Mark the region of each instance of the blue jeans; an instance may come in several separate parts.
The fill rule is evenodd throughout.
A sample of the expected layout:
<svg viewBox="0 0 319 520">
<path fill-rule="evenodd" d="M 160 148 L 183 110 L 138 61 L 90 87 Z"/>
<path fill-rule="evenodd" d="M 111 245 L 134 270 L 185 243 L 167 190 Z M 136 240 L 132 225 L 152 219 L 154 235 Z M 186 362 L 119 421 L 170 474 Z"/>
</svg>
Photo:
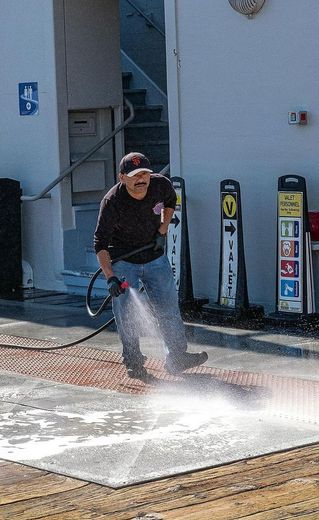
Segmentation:
<svg viewBox="0 0 319 520">
<path fill-rule="evenodd" d="M 113 266 L 114 275 L 120 278 L 124 276 L 128 282 L 130 287 L 139 289 L 139 281 L 143 284 L 153 313 L 157 320 L 159 329 L 169 354 L 173 357 L 177 357 L 188 349 L 184 325 L 180 314 L 177 291 L 170 264 L 166 254 L 150 262 L 143 264 L 135 264 L 123 261 L 116 262 Z M 132 297 L 127 289 L 124 294 L 112 299 L 113 311 L 119 335 L 123 345 L 123 362 L 128 367 L 135 366 L 143 362 L 139 344 L 139 330 L 135 327 Z"/>
</svg>

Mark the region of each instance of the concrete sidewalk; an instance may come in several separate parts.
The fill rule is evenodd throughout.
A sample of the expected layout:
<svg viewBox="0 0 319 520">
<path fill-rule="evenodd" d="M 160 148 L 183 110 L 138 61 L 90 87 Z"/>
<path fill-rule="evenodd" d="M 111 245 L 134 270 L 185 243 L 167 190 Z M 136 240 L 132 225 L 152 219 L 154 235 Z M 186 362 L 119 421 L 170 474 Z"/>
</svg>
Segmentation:
<svg viewBox="0 0 319 520">
<path fill-rule="evenodd" d="M 142 350 L 148 357 L 147 366 L 156 381 L 156 387 L 127 379 L 120 357 L 121 347 L 114 325 L 83 346 L 47 353 L 0 350 L 0 360 L 11 361 L 11 371 L 0 370 L 0 458 L 115 487 L 212 466 L 319 441 L 319 359 L 317 338 L 294 331 L 250 330 L 189 322 L 186 326 L 190 351 L 207 350 L 209 357 L 206 367 L 170 380 L 163 371 L 164 349 L 158 337 L 144 337 L 141 342 Z M 82 306 L 28 302 L 9 302 L 2 300 L 0 304 L 0 341 L 4 342 L 5 336 L 43 339 L 56 343 L 65 343 L 85 336 L 112 316 L 109 309 L 99 320 L 91 320 Z M 63 383 L 52 374 L 50 367 L 73 374 L 80 369 L 85 371 L 85 377 L 94 370 L 95 378 L 89 387 Z M 20 363 L 29 362 L 49 369 L 48 379 L 36 377 L 31 373 L 19 372 Z M 116 367 L 117 387 L 108 385 L 107 372 Z M 135 385 L 140 385 L 139 392 L 131 394 Z"/>
</svg>

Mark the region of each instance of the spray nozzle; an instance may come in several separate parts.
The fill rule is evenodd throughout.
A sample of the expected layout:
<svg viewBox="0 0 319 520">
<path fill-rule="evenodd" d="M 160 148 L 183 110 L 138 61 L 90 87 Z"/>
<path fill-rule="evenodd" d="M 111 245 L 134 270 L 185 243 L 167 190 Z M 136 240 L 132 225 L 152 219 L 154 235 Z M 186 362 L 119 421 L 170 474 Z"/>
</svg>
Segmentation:
<svg viewBox="0 0 319 520">
<path fill-rule="evenodd" d="M 127 288 L 129 288 L 129 284 L 125 278 L 126 277 L 122 277 L 121 280 L 121 284 L 120 286 L 123 293 L 124 293 Z"/>
</svg>

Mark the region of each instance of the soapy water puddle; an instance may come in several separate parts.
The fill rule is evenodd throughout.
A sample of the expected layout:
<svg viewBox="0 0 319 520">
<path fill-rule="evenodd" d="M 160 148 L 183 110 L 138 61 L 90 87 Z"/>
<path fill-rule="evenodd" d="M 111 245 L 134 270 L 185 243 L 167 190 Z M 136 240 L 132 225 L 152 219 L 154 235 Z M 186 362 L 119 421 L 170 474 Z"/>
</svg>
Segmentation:
<svg viewBox="0 0 319 520">
<path fill-rule="evenodd" d="M 0 458 L 9 457 L 18 452 L 21 460 L 37 460 L 52 454 L 56 455 L 72 448 L 82 447 L 110 446 L 123 443 L 145 442 L 170 438 L 175 440 L 188 434 L 195 434 L 202 437 L 208 434 L 216 434 L 218 438 L 227 426 L 229 432 L 232 428 L 233 418 L 242 414 L 228 401 L 222 398 L 210 399 L 180 395 L 162 395 L 143 398 L 145 406 L 140 404 L 136 407 L 103 411 L 82 411 L 76 412 L 56 409 L 52 411 L 35 409 L 26 409 L 16 405 L 15 410 L 1 414 L 0 451 Z"/>
<path fill-rule="evenodd" d="M 144 444 L 155 441 L 160 443 L 164 438 L 174 443 L 188 435 L 204 439 L 207 435 L 215 437 L 220 443 L 226 430 L 228 432 L 226 442 L 236 444 L 236 424 L 243 423 L 247 420 L 260 423 L 267 421 L 267 412 L 246 409 L 222 396 L 211 397 L 167 392 L 164 394 L 149 396 L 130 401 L 130 405 L 120 409 L 100 411 L 81 410 L 76 412 L 64 409 L 50 411 L 16 406 L 14 410 L 1 414 L 0 449 L 0 458 L 10 458 L 18 453 L 20 460 L 37 460 L 62 453 L 73 448 L 107 447 L 138 442 Z"/>
</svg>

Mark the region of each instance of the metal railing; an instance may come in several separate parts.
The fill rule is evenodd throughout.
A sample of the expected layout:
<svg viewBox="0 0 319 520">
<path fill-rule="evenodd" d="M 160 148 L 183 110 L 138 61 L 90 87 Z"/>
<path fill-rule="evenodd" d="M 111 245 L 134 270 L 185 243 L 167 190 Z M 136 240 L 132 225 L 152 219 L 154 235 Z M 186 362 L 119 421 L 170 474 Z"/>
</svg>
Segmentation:
<svg viewBox="0 0 319 520">
<path fill-rule="evenodd" d="M 169 163 L 159 172 L 161 175 L 165 175 L 169 173 L 170 169 L 170 165 Z"/>
<path fill-rule="evenodd" d="M 165 32 L 148 16 L 131 0 L 125 0 L 147 21 L 156 31 L 158 31 L 164 38 L 165 36 Z"/>
<path fill-rule="evenodd" d="M 21 196 L 21 201 L 34 201 L 46 197 L 48 192 L 64 179 L 66 176 L 70 174 L 90 157 L 98 150 L 104 145 L 112 139 L 115 135 L 121 131 L 134 119 L 135 115 L 133 106 L 131 102 L 126 98 L 123 99 L 130 111 L 129 117 L 125 120 L 117 127 L 112 131 L 112 133 L 105 137 L 86 153 L 77 161 L 73 164 L 61 172 L 60 175 L 38 194 L 33 196 Z"/>
</svg>

